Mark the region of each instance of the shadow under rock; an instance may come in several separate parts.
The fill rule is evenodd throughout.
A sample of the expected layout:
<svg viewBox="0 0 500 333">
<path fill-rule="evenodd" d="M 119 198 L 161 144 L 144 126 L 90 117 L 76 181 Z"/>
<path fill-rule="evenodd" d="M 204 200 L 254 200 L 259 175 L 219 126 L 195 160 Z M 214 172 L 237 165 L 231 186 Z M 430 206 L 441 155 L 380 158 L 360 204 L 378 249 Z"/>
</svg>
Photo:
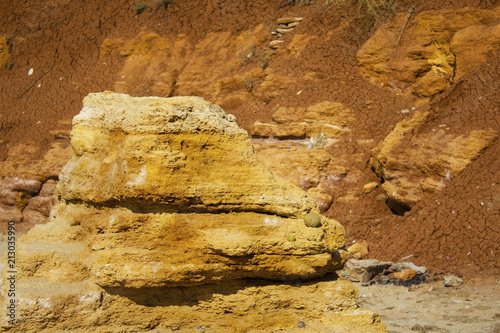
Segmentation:
<svg viewBox="0 0 500 333">
<path fill-rule="evenodd" d="M 254 287 L 262 287 L 274 285 L 286 285 L 294 287 L 306 286 L 320 282 L 337 280 L 340 277 L 335 273 L 330 273 L 320 278 L 305 280 L 298 279 L 278 281 L 274 281 L 262 279 L 246 279 L 231 281 L 225 283 L 180 287 L 159 287 L 137 288 L 124 288 L 120 287 L 104 288 L 107 294 L 125 297 L 137 304 L 150 307 L 163 306 L 195 306 L 202 302 L 210 301 L 219 295 L 226 295 L 236 294 L 243 289 Z"/>
</svg>

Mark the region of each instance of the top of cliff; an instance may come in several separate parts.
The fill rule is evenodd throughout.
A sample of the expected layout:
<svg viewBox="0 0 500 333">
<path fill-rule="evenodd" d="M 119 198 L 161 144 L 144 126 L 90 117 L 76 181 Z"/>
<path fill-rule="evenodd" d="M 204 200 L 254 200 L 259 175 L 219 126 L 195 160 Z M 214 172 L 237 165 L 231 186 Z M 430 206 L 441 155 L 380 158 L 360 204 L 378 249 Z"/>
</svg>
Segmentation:
<svg viewBox="0 0 500 333">
<path fill-rule="evenodd" d="M 92 93 L 84 98 L 82 111 L 73 118 L 73 127 L 83 125 L 95 128 L 104 128 L 110 131 L 121 131 L 127 134 L 134 133 L 155 133 L 159 134 L 192 133 L 202 132 L 207 133 L 232 135 L 241 134 L 246 135 L 246 132 L 237 125 L 235 116 L 226 114 L 218 105 L 207 102 L 201 97 L 173 97 L 167 100 L 159 97 L 150 97 L 138 99 L 131 98 L 127 95 L 108 92 L 98 94 Z"/>
</svg>

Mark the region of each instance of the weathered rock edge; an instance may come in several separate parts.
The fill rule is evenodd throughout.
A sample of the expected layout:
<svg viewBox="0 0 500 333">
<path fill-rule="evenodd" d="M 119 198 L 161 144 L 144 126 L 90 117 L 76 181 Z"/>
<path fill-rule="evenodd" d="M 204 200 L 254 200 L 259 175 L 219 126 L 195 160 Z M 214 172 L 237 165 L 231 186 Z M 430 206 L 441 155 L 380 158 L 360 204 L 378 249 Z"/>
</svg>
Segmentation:
<svg viewBox="0 0 500 333">
<path fill-rule="evenodd" d="M 75 155 L 62 171 L 58 188 L 61 199 L 70 202 L 83 202 L 91 204 L 108 206 L 117 205 L 135 210 L 147 211 L 153 207 L 156 211 L 185 213 L 196 212 L 255 212 L 290 217 L 300 217 L 316 208 L 315 202 L 297 187 L 274 175 L 257 160 L 247 132 L 237 126 L 234 116 L 228 115 L 218 106 L 196 97 L 174 97 L 169 99 L 154 97 L 132 98 L 127 95 L 107 92 L 99 94 L 91 94 L 85 98 L 82 112 L 74 118 L 71 140 Z"/>
<path fill-rule="evenodd" d="M 65 235 L 73 235 L 67 243 L 80 241 L 87 254 L 82 261 L 87 276 L 102 287 L 142 288 L 187 286 L 250 277 L 272 279 L 307 278 L 318 277 L 342 267 L 345 261 L 344 244 L 344 230 L 338 222 L 322 217 L 320 228 L 308 228 L 302 219 L 306 214 L 319 211 L 316 203 L 299 188 L 276 176 L 257 160 L 247 132 L 238 127 L 233 116 L 227 114 L 219 107 L 197 97 L 158 98 L 154 97 L 136 98 L 123 94 L 106 92 L 87 96 L 81 113 L 74 118 L 71 136 L 74 156 L 62 170 L 57 188 L 59 202 L 54 208 L 48 225 L 33 232 L 26 239 L 39 239 L 56 224 L 66 228 Z M 32 271 L 31 261 L 37 261 L 36 273 L 43 269 L 37 254 L 23 263 L 25 271 Z M 52 244 L 64 237 L 59 229 L 57 240 L 50 236 Z"/>
<path fill-rule="evenodd" d="M 269 280 L 305 279 L 319 277 L 342 268 L 346 260 L 344 229 L 338 222 L 322 217 L 320 223 L 311 228 L 304 223 L 304 215 L 318 212 L 318 207 L 301 189 L 275 176 L 257 160 L 247 133 L 236 125 L 235 119 L 218 107 L 199 98 L 187 97 L 169 98 L 134 98 L 126 95 L 106 92 L 87 96 L 81 113 L 74 120 L 71 136 L 75 154 L 62 171 L 57 189 L 58 202 L 52 210 L 47 224 L 36 226 L 18 242 L 16 291 L 20 295 L 17 307 L 17 322 L 15 326 L 3 325 L 0 329 L 27 332 L 48 332 L 64 330 L 107 332 L 181 328 L 190 331 L 214 316 L 213 331 L 239 331 L 251 329 L 294 328 L 297 316 L 312 318 L 323 330 L 326 326 L 341 328 L 345 331 L 383 331 L 383 326 L 374 312 L 357 310 L 355 290 L 343 281 L 329 281 L 322 284 L 298 286 L 250 283 L 242 278 L 262 278 Z M 254 319 L 252 325 L 234 323 L 233 312 L 246 314 Z M 309 295 L 316 290 L 327 297 L 318 305 Z M 278 320 L 260 321 L 268 309 L 274 311 Z M 290 305 L 283 305 L 276 297 L 291 292 Z M 261 301 L 258 295 L 276 300 L 263 302 L 263 308 L 253 309 L 255 302 Z M 296 313 L 311 306 L 315 315 Z M 2 279 L 2 291 L 5 301 L 8 287 Z"/>
</svg>

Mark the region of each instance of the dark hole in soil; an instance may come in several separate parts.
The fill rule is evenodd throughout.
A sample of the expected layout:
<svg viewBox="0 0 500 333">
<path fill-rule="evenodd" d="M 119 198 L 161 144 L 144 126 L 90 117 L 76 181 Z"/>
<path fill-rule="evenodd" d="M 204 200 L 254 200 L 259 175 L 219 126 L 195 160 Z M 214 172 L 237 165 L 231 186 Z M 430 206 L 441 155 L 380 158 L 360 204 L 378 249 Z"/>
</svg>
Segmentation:
<svg viewBox="0 0 500 333">
<path fill-rule="evenodd" d="M 411 209 L 410 207 L 404 204 L 394 200 L 390 198 L 388 198 L 386 202 L 386 204 L 395 215 L 404 216 L 406 212 L 410 211 Z"/>
</svg>

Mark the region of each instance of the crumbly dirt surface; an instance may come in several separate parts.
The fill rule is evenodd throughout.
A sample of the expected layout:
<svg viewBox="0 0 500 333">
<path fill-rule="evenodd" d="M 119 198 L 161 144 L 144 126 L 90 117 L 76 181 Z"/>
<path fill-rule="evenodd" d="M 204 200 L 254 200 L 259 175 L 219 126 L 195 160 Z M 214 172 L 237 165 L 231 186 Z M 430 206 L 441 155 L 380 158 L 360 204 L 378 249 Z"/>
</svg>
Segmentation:
<svg viewBox="0 0 500 333">
<path fill-rule="evenodd" d="M 463 332 L 478 333 L 495 333 L 500 332 L 500 301 L 498 297 L 500 290 L 500 283 L 496 280 L 479 280 L 473 279 L 459 287 L 445 287 L 442 280 L 425 283 L 409 287 L 377 284 L 368 286 L 355 282 L 355 287 L 360 291 L 359 306 L 372 309 L 378 312 L 388 331 L 394 333 L 418 332 L 441 333 L 459 333 Z"/>
</svg>

